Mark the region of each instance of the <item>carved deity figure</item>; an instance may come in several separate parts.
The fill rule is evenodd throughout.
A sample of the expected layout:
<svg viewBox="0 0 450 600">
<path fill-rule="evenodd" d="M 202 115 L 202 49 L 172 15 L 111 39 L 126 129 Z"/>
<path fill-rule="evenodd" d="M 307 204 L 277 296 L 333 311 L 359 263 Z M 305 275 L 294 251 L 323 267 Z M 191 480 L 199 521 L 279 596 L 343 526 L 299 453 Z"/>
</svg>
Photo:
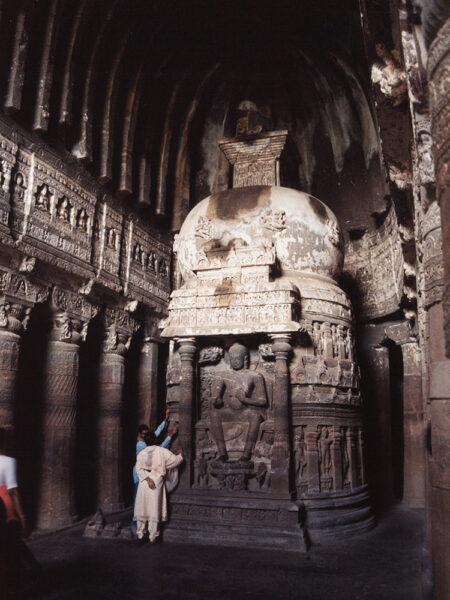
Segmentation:
<svg viewBox="0 0 450 600">
<path fill-rule="evenodd" d="M 147 265 L 149 269 L 153 272 L 157 271 L 156 270 L 156 263 L 157 261 L 155 253 L 152 251 L 150 251 L 148 255 Z"/>
<path fill-rule="evenodd" d="M 16 201 L 22 201 L 24 200 L 25 192 L 25 184 L 24 177 L 22 173 L 18 172 L 15 177 L 14 188 L 14 197 Z"/>
<path fill-rule="evenodd" d="M 257 439 L 260 425 L 264 418 L 263 408 L 267 406 L 267 396 L 264 378 L 261 374 L 248 369 L 249 357 L 247 347 L 235 342 L 229 349 L 229 357 L 231 369 L 227 373 L 223 373 L 214 386 L 211 400 L 210 421 L 210 430 L 218 449 L 218 460 L 225 462 L 228 458 L 224 437 L 223 422 L 239 420 L 248 422 L 249 426 L 243 454 L 240 460 L 249 461 Z"/>
<path fill-rule="evenodd" d="M 167 277 L 168 275 L 168 267 L 167 263 L 165 259 L 161 259 L 159 266 L 159 272 L 163 277 Z"/>
<path fill-rule="evenodd" d="M 142 261 L 142 257 L 143 253 L 141 245 L 138 242 L 135 246 L 133 254 L 133 260 L 136 262 L 141 263 Z"/>
<path fill-rule="evenodd" d="M 56 213 L 57 218 L 61 220 L 66 222 L 70 222 L 70 211 L 71 207 L 69 201 L 64 197 L 59 200 L 57 208 Z"/>
<path fill-rule="evenodd" d="M 303 480 L 307 462 L 306 457 L 306 444 L 304 436 L 304 427 L 300 427 L 298 433 L 295 438 L 295 474 L 296 484 L 299 485 L 302 480 Z"/>
<path fill-rule="evenodd" d="M 36 201 L 35 202 L 36 206 L 42 210 L 47 211 L 49 210 L 49 191 L 48 186 L 44 184 L 39 191 L 36 197 Z"/>
<path fill-rule="evenodd" d="M 11 167 L 8 161 L 3 159 L 1 162 L 1 185 L 2 189 L 6 192 L 9 192 L 10 183 L 11 175 Z"/>
<path fill-rule="evenodd" d="M 113 249 L 116 249 L 117 239 L 117 234 L 114 228 L 113 229 L 112 227 L 107 230 L 106 243 L 107 246 Z"/>
<path fill-rule="evenodd" d="M 82 231 L 87 232 L 88 226 L 88 216 L 86 210 L 83 208 L 78 211 L 76 223 L 77 228 L 81 230 Z"/>
<path fill-rule="evenodd" d="M 332 441 L 329 437 L 329 432 L 327 426 L 323 426 L 321 430 L 319 441 L 319 453 L 320 469 L 322 477 L 329 476 L 331 468 L 331 455 L 330 448 Z"/>
</svg>

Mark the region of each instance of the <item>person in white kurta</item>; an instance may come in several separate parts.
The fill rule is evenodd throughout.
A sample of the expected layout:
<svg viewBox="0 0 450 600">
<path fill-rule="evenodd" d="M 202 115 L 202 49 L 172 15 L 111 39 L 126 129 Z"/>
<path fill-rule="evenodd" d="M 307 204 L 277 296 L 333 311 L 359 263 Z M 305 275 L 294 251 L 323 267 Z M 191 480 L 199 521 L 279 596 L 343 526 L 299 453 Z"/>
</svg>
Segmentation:
<svg viewBox="0 0 450 600">
<path fill-rule="evenodd" d="M 168 472 L 178 467 L 183 460 L 180 449 L 177 456 L 167 449 L 156 445 L 150 445 L 139 453 L 137 457 L 136 470 L 139 480 L 134 511 L 134 518 L 137 522 L 137 535 L 139 540 L 143 539 L 148 528 L 150 542 L 154 542 L 159 534 L 159 523 L 167 520 L 167 494 L 165 482 Z"/>
</svg>

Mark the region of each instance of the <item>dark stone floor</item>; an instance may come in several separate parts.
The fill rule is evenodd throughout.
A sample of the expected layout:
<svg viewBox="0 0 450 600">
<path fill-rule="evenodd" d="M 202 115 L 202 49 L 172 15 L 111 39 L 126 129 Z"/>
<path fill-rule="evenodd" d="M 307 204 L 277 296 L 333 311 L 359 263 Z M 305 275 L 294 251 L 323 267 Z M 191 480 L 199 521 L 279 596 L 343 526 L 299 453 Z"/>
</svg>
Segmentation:
<svg viewBox="0 0 450 600">
<path fill-rule="evenodd" d="M 99 600 L 150 598 L 154 600 L 182 599 L 187 600 L 203 599 L 238 600 L 242 599 L 269 600 L 421 600 L 421 546 L 422 514 L 397 507 L 381 520 L 377 527 L 366 535 L 310 549 L 309 557 L 300 554 L 163 543 L 139 546 L 134 541 L 82 538 L 82 526 L 29 541 L 28 546 L 42 568 L 40 591 L 34 586 L 35 593 L 22 591 L 21 598 Z M 31 573 L 22 578 L 26 583 L 35 580 Z"/>
</svg>

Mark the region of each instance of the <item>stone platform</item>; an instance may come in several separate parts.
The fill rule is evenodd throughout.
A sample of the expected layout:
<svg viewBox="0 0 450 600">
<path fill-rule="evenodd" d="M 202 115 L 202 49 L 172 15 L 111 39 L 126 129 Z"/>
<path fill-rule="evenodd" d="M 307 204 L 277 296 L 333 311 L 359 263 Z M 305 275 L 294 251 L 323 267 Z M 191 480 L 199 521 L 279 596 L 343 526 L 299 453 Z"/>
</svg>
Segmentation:
<svg viewBox="0 0 450 600">
<path fill-rule="evenodd" d="M 299 519 L 299 508 L 288 496 L 255 492 L 250 495 L 244 491 L 212 490 L 198 490 L 192 489 L 180 491 L 172 495 L 170 501 L 171 509 L 170 520 L 164 530 L 164 540 L 172 542 L 187 542 L 209 545 L 249 547 L 280 549 L 287 551 L 302 552 L 306 550 L 302 529 Z"/>
</svg>

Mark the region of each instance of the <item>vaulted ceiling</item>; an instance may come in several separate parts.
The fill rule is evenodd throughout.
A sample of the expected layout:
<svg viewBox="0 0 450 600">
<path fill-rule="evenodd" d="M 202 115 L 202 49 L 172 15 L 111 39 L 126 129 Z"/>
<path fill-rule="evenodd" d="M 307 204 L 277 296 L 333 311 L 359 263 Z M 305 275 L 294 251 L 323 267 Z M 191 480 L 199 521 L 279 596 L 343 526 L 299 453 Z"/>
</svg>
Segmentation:
<svg viewBox="0 0 450 600">
<path fill-rule="evenodd" d="M 288 128 L 292 140 L 283 182 L 321 197 L 337 213 L 345 227 L 352 228 L 369 218 L 373 199 L 383 194 L 383 182 L 380 174 L 378 137 L 368 96 L 368 71 L 364 56 L 358 1 L 338 2 L 330 0 L 245 0 L 238 2 L 219 0 L 3 0 L 1 9 L 0 78 L 4 113 L 63 153 L 68 160 L 78 161 L 105 187 L 161 226 L 177 230 L 190 207 L 211 192 L 229 187 L 229 167 L 217 146 L 219 138 L 234 135 L 236 106 L 245 98 L 270 107 L 274 128 Z"/>
</svg>

